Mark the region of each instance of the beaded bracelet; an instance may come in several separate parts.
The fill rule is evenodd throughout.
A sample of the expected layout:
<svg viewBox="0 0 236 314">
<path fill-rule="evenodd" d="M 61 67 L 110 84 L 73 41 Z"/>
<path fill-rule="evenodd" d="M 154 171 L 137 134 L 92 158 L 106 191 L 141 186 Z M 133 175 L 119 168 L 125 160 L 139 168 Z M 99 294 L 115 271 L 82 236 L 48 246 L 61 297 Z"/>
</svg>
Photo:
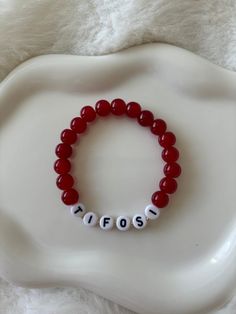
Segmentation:
<svg viewBox="0 0 236 314">
<path fill-rule="evenodd" d="M 148 110 L 142 110 L 140 105 L 136 102 L 130 102 L 126 105 L 123 99 L 115 99 L 110 103 L 106 100 L 100 100 L 95 104 L 95 109 L 91 106 L 86 106 L 81 109 L 80 117 L 76 117 L 71 121 L 70 128 L 66 129 L 61 132 L 61 143 L 56 146 L 55 154 L 58 158 L 54 164 L 54 169 L 58 176 L 56 182 L 57 187 L 61 190 L 63 190 L 61 198 L 64 204 L 71 207 L 71 213 L 76 216 L 81 217 L 84 224 L 88 226 L 94 226 L 98 224 L 102 230 L 111 230 L 115 224 L 118 230 L 125 231 L 132 225 L 137 229 L 142 229 L 146 226 L 148 219 L 153 220 L 158 218 L 160 214 L 160 209 L 165 207 L 169 202 L 169 194 L 173 194 L 177 188 L 177 183 L 175 179 L 181 175 L 181 168 L 177 162 L 179 155 L 179 151 L 173 146 L 176 142 L 176 137 L 172 132 L 166 131 L 167 127 L 166 123 L 161 119 L 154 119 L 153 113 Z M 73 188 L 74 184 L 74 180 L 70 172 L 71 168 L 71 164 L 69 160 L 72 154 L 72 145 L 76 143 L 78 136 L 86 131 L 88 125 L 98 117 L 104 117 L 110 114 L 117 116 L 127 115 L 130 118 L 136 119 L 139 124 L 143 127 L 148 127 L 154 135 L 158 137 L 158 141 L 162 149 L 162 158 L 166 163 L 163 170 L 165 176 L 160 180 L 159 185 L 160 190 L 154 192 L 151 199 L 152 203 L 145 208 L 144 213 L 134 215 L 132 218 L 125 216 L 120 216 L 115 219 L 109 215 L 104 215 L 99 218 L 97 214 L 91 211 L 87 212 L 85 206 L 79 202 L 79 193 Z"/>
</svg>

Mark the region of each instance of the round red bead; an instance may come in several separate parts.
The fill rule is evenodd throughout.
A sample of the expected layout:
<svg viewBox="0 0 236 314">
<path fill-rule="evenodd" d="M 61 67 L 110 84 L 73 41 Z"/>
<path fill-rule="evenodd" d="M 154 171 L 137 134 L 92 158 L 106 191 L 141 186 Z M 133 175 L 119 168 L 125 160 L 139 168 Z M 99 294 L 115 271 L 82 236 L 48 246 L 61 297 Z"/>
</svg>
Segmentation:
<svg viewBox="0 0 236 314">
<path fill-rule="evenodd" d="M 164 173 L 166 176 L 173 177 L 179 177 L 181 173 L 181 168 L 179 164 L 175 163 L 167 163 L 164 168 Z"/>
<path fill-rule="evenodd" d="M 126 111 L 126 105 L 124 101 L 125 100 L 119 99 L 114 99 L 111 103 L 111 112 L 115 115 L 119 116 L 124 114 Z"/>
<path fill-rule="evenodd" d="M 61 143 L 57 145 L 55 152 L 58 157 L 61 158 L 65 159 L 71 156 L 72 152 L 72 150 L 71 146 L 65 143 Z"/>
<path fill-rule="evenodd" d="M 100 116 L 105 116 L 109 115 L 110 111 L 111 113 L 111 108 L 110 103 L 106 100 L 100 100 L 96 103 L 95 107 L 96 113 Z"/>
<path fill-rule="evenodd" d="M 152 125 L 151 128 L 151 132 L 156 135 L 163 135 L 161 134 L 165 133 L 167 126 L 164 120 L 160 119 L 155 119 L 157 120 L 154 120 Z"/>
<path fill-rule="evenodd" d="M 96 113 L 93 107 L 89 106 L 86 106 L 82 108 L 80 113 L 82 118 L 87 122 L 91 122 L 95 120 L 96 116 Z"/>
<path fill-rule="evenodd" d="M 154 117 L 151 111 L 147 110 L 143 110 L 138 117 L 138 121 L 140 125 L 145 127 L 150 126 L 152 125 Z"/>
<path fill-rule="evenodd" d="M 162 159 L 167 162 L 170 163 L 172 163 L 179 159 L 179 154 L 178 150 L 175 147 L 171 146 L 173 147 L 165 148 L 162 152 Z"/>
<path fill-rule="evenodd" d="M 60 174 L 62 175 L 58 176 L 56 183 L 58 188 L 62 190 L 66 190 L 71 188 L 73 186 L 74 182 L 74 181 L 73 177 L 69 174 Z"/>
<path fill-rule="evenodd" d="M 77 138 L 77 134 L 73 131 L 70 129 L 66 129 L 61 132 L 61 141 L 65 143 L 71 145 L 69 144 L 74 144 L 76 142 Z"/>
<path fill-rule="evenodd" d="M 64 174 L 69 172 L 71 168 L 71 162 L 70 164 L 69 160 L 65 159 L 59 159 L 55 161 L 54 165 L 54 169 L 56 173 L 60 174 Z"/>
<path fill-rule="evenodd" d="M 73 205 L 78 202 L 79 198 L 79 195 L 77 191 L 73 189 L 67 189 L 69 190 L 65 190 L 62 194 L 61 198 L 64 204 L 67 205 Z"/>
<path fill-rule="evenodd" d="M 159 143 L 162 147 L 167 148 L 174 145 L 176 143 L 176 139 L 175 135 L 171 132 L 165 132 L 164 134 L 159 137 Z"/>
<path fill-rule="evenodd" d="M 167 194 L 162 191 L 159 191 L 155 192 L 152 196 L 152 202 L 155 206 L 159 208 L 163 208 L 163 207 L 167 206 L 168 202 L 169 202 L 169 198 Z"/>
<path fill-rule="evenodd" d="M 141 111 L 141 107 L 138 103 L 134 102 L 131 102 L 127 104 L 126 108 L 126 112 L 127 116 L 129 116 L 131 118 L 136 118 L 140 115 Z"/>
<path fill-rule="evenodd" d="M 77 133 L 82 133 L 86 130 L 87 126 L 85 119 L 84 121 L 81 117 L 77 117 L 72 120 L 70 125 L 71 129 Z"/>
<path fill-rule="evenodd" d="M 177 189 L 177 184 L 176 180 L 170 177 L 166 177 L 164 178 L 160 181 L 159 186 L 161 190 L 162 191 L 166 193 L 170 194 L 174 193 Z"/>
</svg>

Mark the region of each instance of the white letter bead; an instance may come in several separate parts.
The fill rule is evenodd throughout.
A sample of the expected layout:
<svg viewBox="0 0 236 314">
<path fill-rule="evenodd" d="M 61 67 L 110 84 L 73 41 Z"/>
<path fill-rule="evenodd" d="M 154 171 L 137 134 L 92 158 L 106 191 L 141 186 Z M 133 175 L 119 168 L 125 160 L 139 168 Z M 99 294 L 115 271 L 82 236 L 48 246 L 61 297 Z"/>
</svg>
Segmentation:
<svg viewBox="0 0 236 314">
<path fill-rule="evenodd" d="M 149 205 L 145 208 L 145 213 L 146 217 L 152 220 L 157 219 L 159 217 L 160 213 L 160 209 L 155 206 L 151 204 Z"/>
<path fill-rule="evenodd" d="M 109 230 L 112 229 L 114 223 L 114 219 L 111 216 L 105 215 L 101 217 L 100 220 L 99 224 L 101 228 L 101 229 L 105 230 Z"/>
<path fill-rule="evenodd" d="M 146 225 L 147 221 L 145 215 L 143 214 L 138 214 L 134 216 L 132 222 L 135 228 L 138 229 L 143 229 Z"/>
<path fill-rule="evenodd" d="M 84 205 L 81 203 L 77 203 L 79 204 L 76 204 L 72 206 L 71 207 L 71 214 L 76 216 L 81 217 L 83 216 L 86 210 Z"/>
<path fill-rule="evenodd" d="M 118 218 L 117 216 L 116 224 L 117 228 L 121 231 L 125 231 L 129 229 L 130 227 L 130 218 L 126 216 L 119 216 Z"/>
<path fill-rule="evenodd" d="M 85 214 L 83 218 L 83 223 L 88 226 L 95 226 L 97 222 L 98 218 L 98 217 L 95 213 L 91 212 L 89 212 Z"/>
</svg>

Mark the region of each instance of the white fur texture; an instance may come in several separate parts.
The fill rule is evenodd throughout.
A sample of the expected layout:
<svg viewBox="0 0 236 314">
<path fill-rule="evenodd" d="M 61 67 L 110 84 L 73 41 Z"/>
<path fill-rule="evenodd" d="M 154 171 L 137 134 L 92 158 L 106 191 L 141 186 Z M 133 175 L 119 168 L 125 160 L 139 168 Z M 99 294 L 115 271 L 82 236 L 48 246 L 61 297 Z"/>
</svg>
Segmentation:
<svg viewBox="0 0 236 314">
<path fill-rule="evenodd" d="M 117 51 L 127 47 L 148 42 L 165 42 L 186 48 L 228 69 L 236 70 L 236 1 L 230 0 L 102 0 L 0 0 L 0 80 L 4 78 L 14 67 L 30 57 L 42 54 L 55 53 L 61 53 L 85 55 L 98 55 Z M 0 284 L 0 314 L 116 314 L 121 313 L 126 314 L 130 312 L 118 306 L 82 289 L 41 289 L 36 290 L 13 287 L 2 280 Z M 236 313 L 236 307 L 233 302 L 220 314 L 231 314 Z"/>
<path fill-rule="evenodd" d="M 27 289 L 13 286 L 5 281 L 0 279 L 0 314 L 136 314 L 132 312 L 83 289 L 65 288 Z M 235 300 L 223 309 L 212 314 L 236 314 L 236 301 Z M 200 313 L 203 314 L 209 314 L 211 313 Z"/>
<path fill-rule="evenodd" d="M 0 314 L 130 314 L 134 313 L 123 308 L 92 293 L 82 289 L 65 288 L 45 289 L 27 289 L 13 286 L 2 280 L 0 280 Z"/>
<path fill-rule="evenodd" d="M 231 0 L 124 0 L 39 0 L 0 0 L 0 79 L 4 78 L 8 72 L 21 62 L 35 55 L 54 53 L 61 53 L 91 55 L 98 55 L 116 51 L 131 46 L 147 42 L 158 41 L 170 43 L 190 50 L 224 67 L 235 70 L 236 66 L 236 1 Z"/>
</svg>

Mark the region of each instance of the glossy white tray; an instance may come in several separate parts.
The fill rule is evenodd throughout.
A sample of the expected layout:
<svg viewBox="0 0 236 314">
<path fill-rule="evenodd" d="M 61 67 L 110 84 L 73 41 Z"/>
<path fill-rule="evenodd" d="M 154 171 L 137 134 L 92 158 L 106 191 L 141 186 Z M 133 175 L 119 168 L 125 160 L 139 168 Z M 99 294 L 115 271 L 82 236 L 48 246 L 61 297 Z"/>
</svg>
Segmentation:
<svg viewBox="0 0 236 314">
<path fill-rule="evenodd" d="M 236 74 L 220 68 L 182 49 L 162 44 L 147 44 L 110 55 L 95 57 L 52 55 L 35 58 L 23 64 L 11 73 L 0 86 L 0 275 L 18 285 L 34 287 L 59 286 L 81 286 L 142 314 L 178 314 L 209 313 L 229 300 L 234 293 L 236 274 L 236 112 Z M 60 194 L 55 185 L 56 176 L 52 166 L 55 159 L 54 149 L 59 140 L 60 131 L 68 126 L 71 118 L 78 115 L 83 104 L 93 104 L 100 98 L 111 100 L 118 97 L 139 102 L 146 108 L 153 110 L 157 116 L 165 119 L 178 138 L 177 144 L 181 152 L 181 162 L 183 173 L 180 179 L 178 192 L 172 197 L 170 205 L 163 211 L 160 219 L 152 223 L 143 231 L 120 232 L 116 231 L 108 232 L 84 227 L 80 220 L 72 217 L 60 200 Z M 75 172 L 83 201 L 87 206 L 100 214 L 107 213 L 117 215 L 126 213 L 133 214 L 143 210 L 160 178 L 163 165 L 160 158 L 160 150 L 151 134 L 126 118 L 110 118 L 93 125 L 88 133 L 80 142 L 76 156 L 77 167 Z"/>
</svg>

